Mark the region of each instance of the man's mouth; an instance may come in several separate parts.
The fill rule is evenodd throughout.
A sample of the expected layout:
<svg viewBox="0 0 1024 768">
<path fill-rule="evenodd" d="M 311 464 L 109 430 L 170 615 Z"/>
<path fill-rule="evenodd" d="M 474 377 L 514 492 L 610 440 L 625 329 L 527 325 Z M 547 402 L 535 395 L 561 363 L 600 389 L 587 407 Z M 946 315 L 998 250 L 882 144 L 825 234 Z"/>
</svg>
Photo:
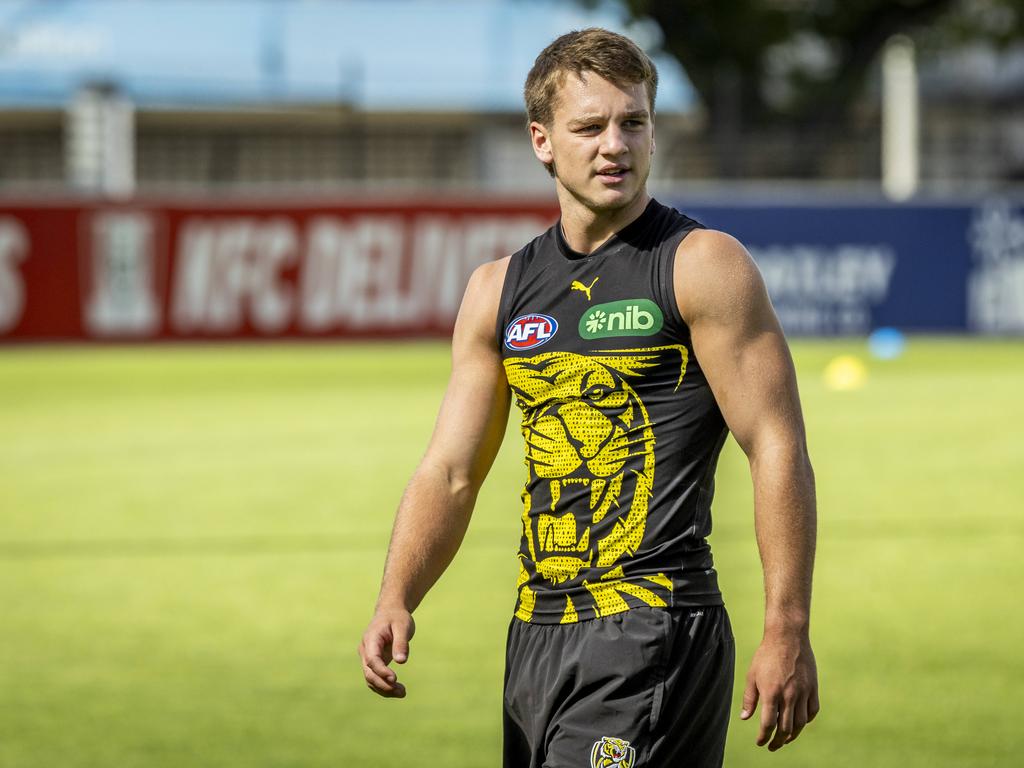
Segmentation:
<svg viewBox="0 0 1024 768">
<path fill-rule="evenodd" d="M 629 172 L 629 168 L 621 166 L 608 166 L 597 171 L 598 176 L 608 180 L 619 179 L 623 177 Z"/>
</svg>

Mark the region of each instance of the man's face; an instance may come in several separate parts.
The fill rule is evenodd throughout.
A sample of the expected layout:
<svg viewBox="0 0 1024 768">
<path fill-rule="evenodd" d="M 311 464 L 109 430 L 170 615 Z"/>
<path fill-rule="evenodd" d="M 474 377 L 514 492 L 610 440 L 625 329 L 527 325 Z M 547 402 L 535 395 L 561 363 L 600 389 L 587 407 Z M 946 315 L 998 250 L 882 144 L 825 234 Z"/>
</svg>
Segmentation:
<svg viewBox="0 0 1024 768">
<path fill-rule="evenodd" d="M 551 125 L 547 127 L 535 122 L 530 125 L 534 151 L 541 162 L 554 164 L 557 183 L 588 208 L 597 211 L 615 210 L 629 205 L 643 191 L 648 176 L 654 147 L 653 124 L 647 92 L 642 83 L 619 86 L 592 72 L 584 72 L 582 78 L 570 72 L 558 92 Z"/>
</svg>

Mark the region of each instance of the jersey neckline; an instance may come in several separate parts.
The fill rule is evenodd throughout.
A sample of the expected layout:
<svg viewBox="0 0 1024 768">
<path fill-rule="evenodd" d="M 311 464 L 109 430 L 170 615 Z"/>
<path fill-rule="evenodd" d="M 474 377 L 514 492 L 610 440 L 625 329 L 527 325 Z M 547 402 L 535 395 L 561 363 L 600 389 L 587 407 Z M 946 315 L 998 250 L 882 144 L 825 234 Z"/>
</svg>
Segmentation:
<svg viewBox="0 0 1024 768">
<path fill-rule="evenodd" d="M 635 232 L 644 230 L 657 214 L 657 209 L 662 206 L 652 197 L 641 214 L 618 231 L 614 233 L 604 242 L 593 251 L 589 253 L 585 253 L 572 249 L 566 241 L 562 228 L 561 216 L 554 226 L 556 243 L 559 251 L 565 259 L 576 262 L 589 260 L 606 253 L 612 248 Z"/>
</svg>

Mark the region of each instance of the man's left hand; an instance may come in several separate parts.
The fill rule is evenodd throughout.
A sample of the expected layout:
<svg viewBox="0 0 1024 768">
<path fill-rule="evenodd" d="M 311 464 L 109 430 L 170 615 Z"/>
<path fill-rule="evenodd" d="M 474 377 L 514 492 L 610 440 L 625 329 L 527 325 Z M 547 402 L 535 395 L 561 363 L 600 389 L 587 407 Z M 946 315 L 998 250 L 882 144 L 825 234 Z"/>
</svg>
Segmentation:
<svg viewBox="0 0 1024 768">
<path fill-rule="evenodd" d="M 770 636 L 766 634 L 754 656 L 747 675 L 741 719 L 746 720 L 753 716 L 760 701 L 762 706 L 757 746 L 768 745 L 769 751 L 775 751 L 797 738 L 807 723 L 813 720 L 819 710 L 819 700 L 816 661 L 806 632 L 794 632 Z"/>
</svg>

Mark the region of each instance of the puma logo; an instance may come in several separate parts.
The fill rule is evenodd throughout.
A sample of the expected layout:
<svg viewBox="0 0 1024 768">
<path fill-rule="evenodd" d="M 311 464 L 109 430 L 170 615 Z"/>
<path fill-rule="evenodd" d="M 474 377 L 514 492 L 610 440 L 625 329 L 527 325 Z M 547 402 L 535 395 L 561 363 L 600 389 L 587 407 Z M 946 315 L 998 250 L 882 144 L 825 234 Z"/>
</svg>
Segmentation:
<svg viewBox="0 0 1024 768">
<path fill-rule="evenodd" d="M 585 293 L 588 301 L 591 301 L 591 290 L 599 279 L 599 277 L 595 277 L 589 286 L 586 286 L 577 280 L 572 281 L 570 290 L 578 290 Z"/>
</svg>

